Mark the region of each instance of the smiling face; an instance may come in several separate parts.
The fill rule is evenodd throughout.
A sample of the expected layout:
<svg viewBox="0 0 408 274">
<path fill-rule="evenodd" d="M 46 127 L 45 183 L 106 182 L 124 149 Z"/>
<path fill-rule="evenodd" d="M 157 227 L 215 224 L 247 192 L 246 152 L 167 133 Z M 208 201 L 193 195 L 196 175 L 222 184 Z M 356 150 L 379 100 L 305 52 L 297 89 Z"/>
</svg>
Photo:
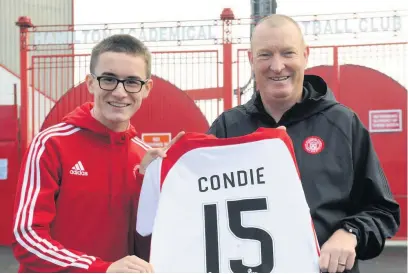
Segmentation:
<svg viewBox="0 0 408 274">
<path fill-rule="evenodd" d="M 293 104 L 301 98 L 303 87 L 304 73 L 307 63 L 309 52 L 308 48 L 305 46 L 300 29 L 293 22 L 289 21 L 283 17 L 276 16 L 262 22 L 256 27 L 252 37 L 251 49 L 249 56 L 258 89 L 264 102 L 277 103 L 284 103 L 289 101 Z"/>
<path fill-rule="evenodd" d="M 106 76 L 100 80 L 100 85 L 95 76 L 91 75 L 88 78 L 88 89 L 94 96 L 94 110 L 93 114 L 96 119 L 109 128 L 115 131 L 124 131 L 128 126 L 131 118 L 141 106 L 142 100 L 148 96 L 152 84 L 151 80 L 141 87 L 140 92 L 134 93 L 126 92 L 121 82 L 113 91 L 109 91 L 102 89 L 110 86 L 115 82 L 114 78 L 121 79 L 129 79 L 127 85 L 138 85 L 138 80 L 146 81 L 146 63 L 143 57 L 130 55 L 126 53 L 106 52 L 100 55 L 94 73 L 97 76 Z"/>
</svg>

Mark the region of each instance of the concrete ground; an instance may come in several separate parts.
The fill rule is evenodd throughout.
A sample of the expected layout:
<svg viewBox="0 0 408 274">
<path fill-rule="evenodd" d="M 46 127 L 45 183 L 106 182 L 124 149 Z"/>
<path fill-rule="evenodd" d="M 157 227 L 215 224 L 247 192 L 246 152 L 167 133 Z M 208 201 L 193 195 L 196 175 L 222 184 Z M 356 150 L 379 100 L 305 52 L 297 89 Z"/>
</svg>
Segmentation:
<svg viewBox="0 0 408 274">
<path fill-rule="evenodd" d="M 368 273 L 407 273 L 407 246 L 388 246 L 381 255 L 377 258 L 373 260 L 365 261 L 360 263 L 361 272 Z M 11 252 L 9 248 L 0 246 L 0 273 L 12 273 L 17 272 L 18 265 Z"/>
</svg>

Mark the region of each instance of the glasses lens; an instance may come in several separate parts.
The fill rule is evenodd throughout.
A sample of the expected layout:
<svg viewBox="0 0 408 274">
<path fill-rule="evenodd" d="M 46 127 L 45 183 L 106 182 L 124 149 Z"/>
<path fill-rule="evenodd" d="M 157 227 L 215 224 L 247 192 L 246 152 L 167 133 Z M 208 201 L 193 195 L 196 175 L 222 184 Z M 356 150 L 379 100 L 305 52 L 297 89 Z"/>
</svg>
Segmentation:
<svg viewBox="0 0 408 274">
<path fill-rule="evenodd" d="M 117 79 L 116 79 L 112 77 L 101 77 L 100 80 L 100 86 L 102 89 L 111 90 L 115 89 L 115 88 L 117 84 Z"/>
<path fill-rule="evenodd" d="M 142 87 L 142 83 L 138 80 L 129 79 L 125 81 L 125 87 L 126 91 L 131 92 L 138 92 L 140 91 Z"/>
</svg>

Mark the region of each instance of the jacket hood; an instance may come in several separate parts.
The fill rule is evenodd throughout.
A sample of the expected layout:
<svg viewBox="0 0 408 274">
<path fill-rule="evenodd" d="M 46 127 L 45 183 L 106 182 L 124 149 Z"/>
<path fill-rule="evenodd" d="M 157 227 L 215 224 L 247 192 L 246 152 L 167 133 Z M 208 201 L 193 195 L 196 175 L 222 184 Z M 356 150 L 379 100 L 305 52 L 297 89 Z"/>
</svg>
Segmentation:
<svg viewBox="0 0 408 274">
<path fill-rule="evenodd" d="M 94 102 L 88 102 L 78 107 L 63 118 L 63 122 L 91 131 L 99 135 L 112 138 L 116 135 L 125 133 L 130 138 L 135 137 L 137 132 L 133 126 L 129 125 L 128 129 L 124 132 L 118 133 L 120 132 L 115 132 L 111 130 L 98 121 L 91 115 L 91 111 L 94 105 Z"/>
<path fill-rule="evenodd" d="M 340 104 L 336 100 L 333 93 L 322 78 L 316 75 L 305 75 L 303 85 L 303 97 L 301 102 L 297 103 L 282 116 L 280 123 L 285 124 L 290 124 L 302 120 L 319 113 L 335 105 Z M 249 114 L 259 116 L 268 116 L 270 120 L 271 118 L 266 112 L 262 103 L 259 92 L 255 92 L 252 98 L 243 106 Z"/>
</svg>

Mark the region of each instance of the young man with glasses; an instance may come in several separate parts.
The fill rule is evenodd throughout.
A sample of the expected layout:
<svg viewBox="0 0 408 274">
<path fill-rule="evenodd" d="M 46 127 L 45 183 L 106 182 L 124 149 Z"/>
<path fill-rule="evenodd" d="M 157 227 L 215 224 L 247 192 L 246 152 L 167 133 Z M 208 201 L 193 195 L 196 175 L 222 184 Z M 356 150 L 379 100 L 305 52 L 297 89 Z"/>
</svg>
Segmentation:
<svg viewBox="0 0 408 274">
<path fill-rule="evenodd" d="M 19 272 L 153 272 L 152 266 L 141 258 L 143 253 L 148 253 L 148 246 L 144 248 L 141 239 L 135 237 L 135 210 L 140 189 L 140 174 L 137 170 L 143 158 L 147 155 L 147 163 L 164 152 L 160 149 L 151 149 L 136 137 L 136 131 L 130 123 L 130 119 L 140 107 L 152 88 L 151 71 L 151 56 L 144 44 L 130 35 L 114 35 L 100 42 L 92 51 L 89 74 L 86 79 L 87 87 L 94 97 L 94 102 L 83 104 L 65 117 L 62 122 L 47 129 L 36 135 L 26 153 L 20 173 L 17 190 L 14 221 L 14 231 L 15 241 L 13 245 L 14 254 L 20 265 Z"/>
</svg>

